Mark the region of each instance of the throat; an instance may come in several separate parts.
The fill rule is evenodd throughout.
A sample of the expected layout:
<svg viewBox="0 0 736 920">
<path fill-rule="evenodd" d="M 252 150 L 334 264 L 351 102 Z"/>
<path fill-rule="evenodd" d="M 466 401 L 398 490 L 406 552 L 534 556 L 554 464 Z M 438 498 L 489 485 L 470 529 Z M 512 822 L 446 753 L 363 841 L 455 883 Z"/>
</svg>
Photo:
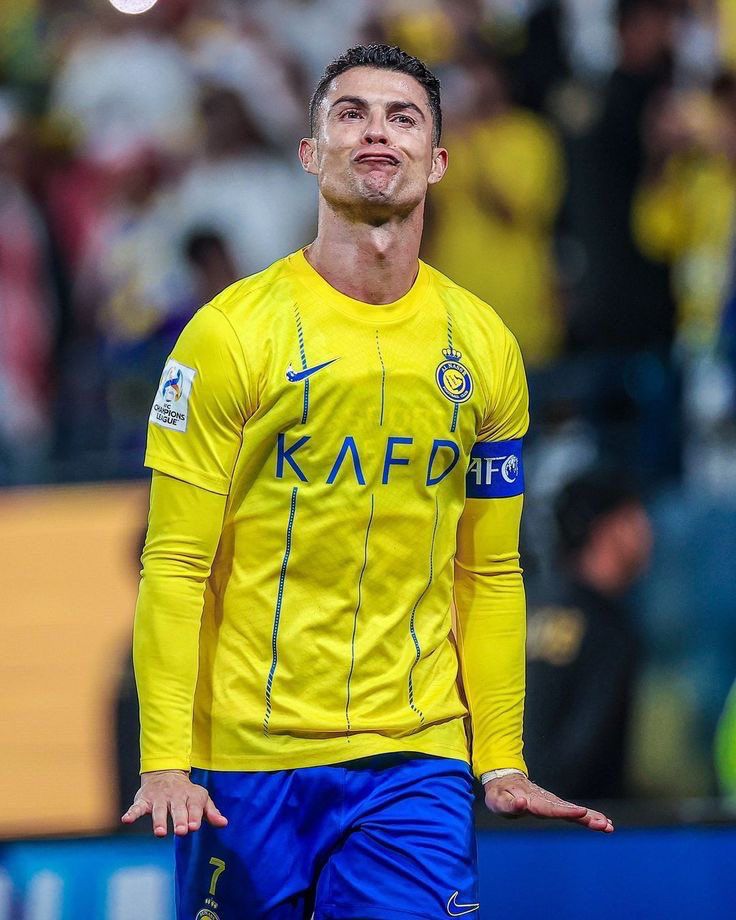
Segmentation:
<svg viewBox="0 0 736 920">
<path fill-rule="evenodd" d="M 420 236 L 404 224 L 390 222 L 377 227 L 365 224 L 342 226 L 340 233 L 324 232 L 322 225 L 315 241 L 304 251 L 307 261 L 333 288 L 354 299 L 378 305 L 392 303 L 406 295 L 415 281 L 419 269 L 418 257 Z"/>
</svg>

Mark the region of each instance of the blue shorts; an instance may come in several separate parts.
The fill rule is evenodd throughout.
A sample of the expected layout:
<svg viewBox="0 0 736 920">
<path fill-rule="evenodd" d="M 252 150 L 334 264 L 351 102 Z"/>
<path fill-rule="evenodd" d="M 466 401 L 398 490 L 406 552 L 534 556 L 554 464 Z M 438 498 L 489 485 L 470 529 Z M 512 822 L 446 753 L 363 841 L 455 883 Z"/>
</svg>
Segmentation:
<svg viewBox="0 0 736 920">
<path fill-rule="evenodd" d="M 192 770 L 192 782 L 205 786 L 219 809 L 230 820 L 227 828 L 215 829 L 205 822 L 198 831 L 176 839 L 177 920 L 308 920 L 359 920 L 427 920 L 474 914 L 478 909 L 477 859 L 473 821 L 473 786 L 470 768 L 460 760 L 414 755 L 380 756 L 336 765 L 269 772 L 228 772 Z"/>
</svg>

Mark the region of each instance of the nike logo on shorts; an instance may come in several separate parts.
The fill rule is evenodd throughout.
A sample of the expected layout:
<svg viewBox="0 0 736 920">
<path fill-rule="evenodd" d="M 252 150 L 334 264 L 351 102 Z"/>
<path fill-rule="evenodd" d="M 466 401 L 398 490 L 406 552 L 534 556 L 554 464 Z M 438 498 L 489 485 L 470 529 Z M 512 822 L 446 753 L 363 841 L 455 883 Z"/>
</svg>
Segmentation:
<svg viewBox="0 0 736 920">
<path fill-rule="evenodd" d="M 447 912 L 449 916 L 456 917 L 461 916 L 479 910 L 480 906 L 480 903 L 465 904 L 461 904 L 457 902 L 459 891 L 455 891 L 449 899 L 447 903 Z"/>
<path fill-rule="evenodd" d="M 321 364 L 306 368 L 300 371 L 294 371 L 291 362 L 286 371 L 286 377 L 288 381 L 294 383 L 299 382 L 309 377 L 318 371 L 328 366 L 339 359 L 335 358 Z"/>
</svg>

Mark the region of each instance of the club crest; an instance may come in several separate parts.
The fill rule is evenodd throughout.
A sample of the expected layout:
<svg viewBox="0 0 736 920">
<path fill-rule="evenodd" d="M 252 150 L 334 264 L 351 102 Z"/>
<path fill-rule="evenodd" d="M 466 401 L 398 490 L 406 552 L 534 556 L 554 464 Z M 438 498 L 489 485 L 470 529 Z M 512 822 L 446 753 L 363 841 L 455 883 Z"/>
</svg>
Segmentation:
<svg viewBox="0 0 736 920">
<path fill-rule="evenodd" d="M 445 397 L 452 402 L 457 403 L 467 402 L 473 391 L 473 380 L 468 370 L 460 361 L 462 353 L 450 347 L 442 350 L 445 360 L 438 365 L 436 372 L 436 380 L 439 387 Z"/>
</svg>

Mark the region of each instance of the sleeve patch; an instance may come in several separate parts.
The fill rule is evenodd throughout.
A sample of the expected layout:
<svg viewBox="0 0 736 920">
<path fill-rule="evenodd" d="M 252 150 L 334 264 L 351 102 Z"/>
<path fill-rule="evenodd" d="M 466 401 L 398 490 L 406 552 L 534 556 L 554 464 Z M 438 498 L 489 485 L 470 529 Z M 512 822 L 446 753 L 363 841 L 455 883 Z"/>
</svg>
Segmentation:
<svg viewBox="0 0 736 920">
<path fill-rule="evenodd" d="M 173 360 L 169 360 L 162 375 L 148 421 L 165 429 L 183 432 L 187 431 L 189 398 L 196 371 Z"/>
<path fill-rule="evenodd" d="M 468 498 L 503 498 L 517 496 L 524 492 L 524 476 L 522 458 L 522 439 L 492 442 L 477 442 L 472 449 L 466 479 L 466 494 Z"/>
</svg>

